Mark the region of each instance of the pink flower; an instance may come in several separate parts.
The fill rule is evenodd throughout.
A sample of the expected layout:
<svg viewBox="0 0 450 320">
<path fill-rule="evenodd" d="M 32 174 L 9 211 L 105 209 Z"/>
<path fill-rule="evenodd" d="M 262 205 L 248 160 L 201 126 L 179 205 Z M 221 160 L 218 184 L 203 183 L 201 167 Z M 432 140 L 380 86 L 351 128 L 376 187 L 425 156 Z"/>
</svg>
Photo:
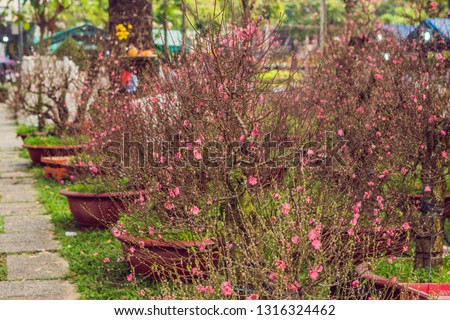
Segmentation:
<svg viewBox="0 0 450 320">
<path fill-rule="evenodd" d="M 259 136 L 259 132 L 256 126 L 255 128 L 253 128 L 252 132 L 251 130 L 251 135 L 252 137 Z"/>
<path fill-rule="evenodd" d="M 390 264 L 394 263 L 393 262 L 392 258 L 390 258 L 386 261 Z"/>
<path fill-rule="evenodd" d="M 167 203 L 164 204 L 164 208 L 168 210 L 172 210 L 173 209 L 173 205 L 172 204 L 167 202 Z"/>
<path fill-rule="evenodd" d="M 114 227 L 112 231 L 113 231 L 113 235 L 116 237 L 119 237 L 121 235 L 121 231 L 118 229 Z"/>
<path fill-rule="evenodd" d="M 409 251 L 409 247 L 408 246 L 404 246 L 403 248 L 403 252 L 405 252 L 405 253 Z"/>
<path fill-rule="evenodd" d="M 446 136 L 446 131 L 442 130 L 441 129 L 441 134 L 442 136 Z"/>
<path fill-rule="evenodd" d="M 431 10 L 435 11 L 438 10 L 438 3 L 436 1 L 432 1 L 430 5 L 431 5 Z"/>
<path fill-rule="evenodd" d="M 257 184 L 257 179 L 255 177 L 251 176 L 249 176 L 248 179 L 248 183 L 253 186 Z"/>
<path fill-rule="evenodd" d="M 133 254 L 134 253 L 136 249 L 132 246 L 132 247 L 129 248 L 129 251 Z"/>
<path fill-rule="evenodd" d="M 239 141 L 243 143 L 245 140 L 245 135 L 241 135 L 239 140 L 241 140 Z"/>
<path fill-rule="evenodd" d="M 247 297 L 247 300 L 259 300 L 259 295 L 255 293 L 251 294 Z"/>
<path fill-rule="evenodd" d="M 110 261 L 109 257 L 105 257 L 103 261 L 104 263 L 108 263 Z"/>
<path fill-rule="evenodd" d="M 446 151 L 442 151 L 441 155 L 442 155 L 443 158 L 446 158 L 447 156 L 447 152 Z"/>
<path fill-rule="evenodd" d="M 382 80 L 383 78 L 384 77 L 380 74 L 375 74 L 374 76 L 376 80 Z"/>
<path fill-rule="evenodd" d="M 198 215 L 200 211 L 198 207 L 197 206 L 193 206 L 191 209 L 191 214 L 196 215 Z"/>
<path fill-rule="evenodd" d="M 393 276 L 391 280 L 392 283 L 396 283 L 397 281 L 397 277 Z"/>
<path fill-rule="evenodd" d="M 134 275 L 130 274 L 127 276 L 127 280 L 131 282 L 133 280 L 133 276 Z"/>
<path fill-rule="evenodd" d="M 351 287 L 355 287 L 359 285 L 360 283 L 360 281 L 358 280 L 354 280 L 351 285 L 353 286 Z"/>
<path fill-rule="evenodd" d="M 347 232 L 349 236 L 353 236 L 354 234 L 354 230 L 352 229 L 348 229 Z"/>
<path fill-rule="evenodd" d="M 199 149 L 194 149 L 193 154 L 194 152 L 194 158 L 197 160 L 201 160 L 202 158 L 202 154 L 197 150 Z"/>
<path fill-rule="evenodd" d="M 299 239 L 300 238 L 296 235 L 294 235 L 291 239 L 292 243 L 297 244 Z"/>
<path fill-rule="evenodd" d="M 307 151 L 307 155 L 310 156 L 312 156 L 314 153 L 314 151 L 310 149 Z"/>
<path fill-rule="evenodd" d="M 225 297 L 231 297 L 233 294 L 233 290 L 229 282 L 222 282 L 221 287 L 223 293 Z"/>
<path fill-rule="evenodd" d="M 153 227 L 149 227 L 148 230 L 149 235 L 152 236 L 155 234 L 154 228 Z"/>
<path fill-rule="evenodd" d="M 427 185 L 426 187 L 425 185 L 424 191 L 427 192 L 431 192 L 431 187 Z"/>
<path fill-rule="evenodd" d="M 286 267 L 286 263 L 284 261 L 280 260 L 279 259 L 276 263 L 276 267 L 279 269 L 284 270 Z"/>
<path fill-rule="evenodd" d="M 315 281 L 318 278 L 319 274 L 317 270 L 313 269 L 311 271 L 310 269 L 309 276 L 310 278 Z"/>
<path fill-rule="evenodd" d="M 296 285 L 292 283 L 290 283 L 287 287 L 289 290 L 294 291 L 298 291 L 298 287 Z"/>
<path fill-rule="evenodd" d="M 341 130 L 338 130 L 337 134 L 340 136 L 343 136 L 344 134 L 343 130 L 339 129 Z"/>
<path fill-rule="evenodd" d="M 410 229 L 410 225 L 406 222 L 404 223 L 403 223 L 402 227 L 406 230 Z"/>
<path fill-rule="evenodd" d="M 312 245 L 314 249 L 318 250 L 320 249 L 322 245 L 320 241 L 316 239 L 312 241 L 311 244 Z"/>
<path fill-rule="evenodd" d="M 174 195 L 177 196 L 180 194 L 180 191 L 178 187 L 176 187 L 173 191 Z"/>
<path fill-rule="evenodd" d="M 282 206 L 282 214 L 284 214 L 284 215 L 288 213 L 289 213 L 291 208 L 289 203 L 285 202 L 287 203 L 283 203 Z"/>
<path fill-rule="evenodd" d="M 308 239 L 311 241 L 315 240 L 318 236 L 318 234 L 316 230 L 315 229 L 313 230 L 312 231 L 308 233 Z"/>
<path fill-rule="evenodd" d="M 271 273 L 270 275 L 269 273 L 269 279 L 273 281 L 276 280 L 276 274 L 275 273 Z"/>
<path fill-rule="evenodd" d="M 280 196 L 278 193 L 273 193 L 272 196 L 272 198 L 277 200 L 278 198 L 279 200 Z"/>
</svg>

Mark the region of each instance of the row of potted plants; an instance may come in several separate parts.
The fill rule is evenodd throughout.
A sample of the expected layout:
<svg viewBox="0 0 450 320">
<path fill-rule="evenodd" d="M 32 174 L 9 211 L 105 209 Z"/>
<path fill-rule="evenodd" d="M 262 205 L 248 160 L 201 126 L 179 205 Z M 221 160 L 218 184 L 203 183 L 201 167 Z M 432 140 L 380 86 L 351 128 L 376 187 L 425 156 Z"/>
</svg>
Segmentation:
<svg viewBox="0 0 450 320">
<path fill-rule="evenodd" d="M 219 31 L 213 26 L 207 39 L 198 38 L 196 51 L 165 67 L 166 75 L 153 78 L 132 96 L 110 89 L 107 95 L 94 97 L 85 116 L 78 114 L 76 131 L 68 119 L 62 124 L 56 116 L 48 118 L 59 129 L 49 135 L 30 135 L 24 140 L 34 163 L 43 166 L 49 176 L 67 180 L 68 189 L 60 192 L 66 196 L 75 220 L 83 227 L 107 228 L 121 243 L 132 273 L 160 281 L 168 292 L 175 282 L 183 297 L 209 298 L 220 292 L 220 297 L 285 299 L 323 296 L 324 288 L 332 288 L 340 298 L 358 297 L 366 273 L 358 272 L 357 265 L 370 259 L 406 254 L 415 241 L 418 268 L 427 260 L 436 263 L 445 258 L 442 254 L 443 241 L 439 232 L 445 218 L 442 178 L 449 171 L 444 171 L 446 122 L 434 120 L 449 114 L 441 111 L 446 96 L 429 87 L 400 86 L 380 71 L 389 72 L 397 79 L 407 78 L 413 70 L 421 74 L 432 67 L 437 79 L 444 74 L 437 64 L 424 64 L 408 56 L 409 69 L 382 59 L 376 46 L 369 42 L 364 50 L 354 50 L 347 45 L 327 48 L 322 60 L 327 67 L 320 75 L 306 73 L 301 80 L 291 77 L 285 84 L 270 82 L 261 76 L 270 60 L 277 39 L 263 34 L 263 17 L 244 27 L 224 26 Z M 337 165 L 328 161 L 330 140 L 325 131 L 332 132 L 340 151 Z M 110 82 L 120 81 L 113 57 L 101 58 L 109 67 Z M 410 195 L 411 181 L 420 180 L 421 196 Z M 423 238 L 430 242 L 432 256 L 426 256 Z M 411 133 L 409 120 L 415 122 L 417 130 Z M 395 95 L 390 86 L 403 93 L 401 98 Z M 411 97 L 411 102 L 403 108 L 405 96 Z M 324 147 L 311 143 L 324 139 Z M 433 143 L 422 139 L 432 136 Z M 438 102 L 428 102 L 430 95 Z M 369 289 L 378 289 L 376 282 Z"/>
</svg>

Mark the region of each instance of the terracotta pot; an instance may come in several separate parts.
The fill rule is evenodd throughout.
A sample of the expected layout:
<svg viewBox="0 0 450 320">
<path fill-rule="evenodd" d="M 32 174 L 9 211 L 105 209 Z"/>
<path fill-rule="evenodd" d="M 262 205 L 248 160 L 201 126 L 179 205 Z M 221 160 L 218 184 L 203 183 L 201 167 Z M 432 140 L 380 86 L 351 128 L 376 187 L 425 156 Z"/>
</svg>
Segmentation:
<svg viewBox="0 0 450 320">
<path fill-rule="evenodd" d="M 450 300 L 450 283 L 394 283 L 389 279 L 377 275 L 369 271 L 367 263 L 362 263 L 356 267 L 356 272 L 379 292 L 380 292 L 380 299 L 401 300 L 432 300 L 436 299 L 441 300 Z"/>
<path fill-rule="evenodd" d="M 74 192 L 66 190 L 61 190 L 60 193 L 68 198 L 69 206 L 75 221 L 80 225 L 84 227 L 92 227 L 103 228 L 108 227 L 112 224 L 117 222 L 120 212 L 125 211 L 126 207 L 124 201 L 139 197 L 139 192 L 124 192 L 102 193 L 90 193 Z"/>
<path fill-rule="evenodd" d="M 381 255 L 397 255 L 403 252 L 404 247 L 410 244 L 411 241 L 406 231 L 402 228 L 385 227 L 378 231 L 372 228 L 363 228 L 356 230 L 353 236 L 349 235 L 346 230 L 342 230 L 338 240 L 342 246 L 347 246 L 349 241 L 358 241 L 355 245 L 355 249 L 353 253 L 353 263 L 356 265 L 361 263 L 369 257 L 373 257 Z M 324 230 L 323 235 L 323 241 L 327 241 L 331 236 L 337 232 L 333 226 Z"/>
<path fill-rule="evenodd" d="M 195 279 L 208 277 L 208 270 L 218 265 L 218 250 L 213 240 L 193 241 L 160 241 L 134 237 L 122 234 L 118 238 L 122 243 L 122 247 L 131 269 L 136 273 L 153 280 L 174 279 L 178 279 L 184 282 L 190 282 Z M 196 272 L 192 272 L 193 267 L 197 268 Z M 200 250 L 200 245 L 204 246 L 204 250 Z M 130 247 L 135 248 L 132 254 Z"/>
<path fill-rule="evenodd" d="M 42 157 L 41 161 L 45 174 L 54 178 L 59 181 L 63 178 L 67 178 L 71 176 L 75 177 L 91 176 L 92 173 L 87 165 L 81 165 L 70 163 L 71 156 L 58 156 L 54 157 Z M 99 170 L 98 175 L 103 174 L 103 170 Z"/>
<path fill-rule="evenodd" d="M 24 144 L 23 147 L 27 149 L 29 153 L 30 157 L 34 164 L 38 165 L 42 165 L 41 159 L 42 157 L 65 156 L 70 156 L 81 152 L 88 146 L 84 145 L 64 146 L 33 146 Z"/>
<path fill-rule="evenodd" d="M 68 176 L 67 169 L 66 167 L 69 165 L 70 160 L 70 156 L 61 156 L 59 157 L 41 157 L 41 161 L 45 175 L 59 181 Z"/>
<path fill-rule="evenodd" d="M 447 195 L 444 202 L 444 215 L 443 213 L 444 219 L 446 219 L 450 218 L 450 195 Z M 420 207 L 421 204 L 421 200 L 423 196 L 420 194 L 414 194 L 410 196 L 416 206 Z"/>
</svg>

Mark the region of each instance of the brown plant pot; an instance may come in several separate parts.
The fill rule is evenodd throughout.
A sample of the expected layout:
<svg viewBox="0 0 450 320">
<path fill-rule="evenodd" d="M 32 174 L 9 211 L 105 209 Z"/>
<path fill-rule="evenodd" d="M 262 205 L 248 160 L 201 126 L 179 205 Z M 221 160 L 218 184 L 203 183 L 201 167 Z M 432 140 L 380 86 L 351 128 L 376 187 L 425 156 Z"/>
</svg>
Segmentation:
<svg viewBox="0 0 450 320">
<path fill-rule="evenodd" d="M 357 266 L 356 270 L 360 277 L 367 281 L 370 285 L 374 286 L 376 290 L 380 292 L 380 299 L 403 300 L 450 300 L 450 283 L 394 283 L 388 279 L 377 275 L 369 271 L 367 263 L 363 263 Z"/>
<path fill-rule="evenodd" d="M 42 157 L 41 160 L 43 167 L 45 175 L 52 177 L 59 181 L 64 178 L 74 177 L 72 178 L 90 176 L 93 174 L 92 173 L 88 165 L 81 165 L 70 163 L 71 156 L 57 156 L 55 157 Z M 102 170 L 95 174 L 99 175 L 104 174 Z"/>
<path fill-rule="evenodd" d="M 369 257 L 379 256 L 382 252 L 385 255 L 397 255 L 402 253 L 405 246 L 409 245 L 411 241 L 406 231 L 402 228 L 389 227 L 385 227 L 378 231 L 372 228 L 363 228 L 356 230 L 354 235 L 350 236 L 346 231 L 342 231 L 339 239 L 340 245 L 345 246 L 350 245 L 350 241 L 356 241 L 355 245 L 355 249 L 353 253 L 353 263 L 357 265 L 363 262 Z M 324 235 L 324 240 L 325 242 L 330 235 L 338 231 L 332 227 L 325 230 Z M 392 233 L 394 235 L 389 235 L 388 233 Z"/>
<path fill-rule="evenodd" d="M 117 222 L 120 212 L 127 210 L 124 201 L 139 197 L 139 192 L 123 192 L 101 193 L 92 193 L 74 192 L 66 190 L 61 190 L 60 193 L 68 198 L 69 208 L 76 222 L 83 227 L 88 227 L 105 228 Z"/>
<path fill-rule="evenodd" d="M 29 153 L 31 159 L 34 164 L 38 165 L 42 165 L 41 158 L 44 157 L 65 156 L 69 156 L 74 155 L 83 151 L 87 146 L 85 145 L 63 146 L 33 146 L 25 144 L 22 146 L 27 149 Z"/>
<path fill-rule="evenodd" d="M 122 243 L 123 251 L 128 260 L 130 267 L 134 272 L 152 280 L 174 279 L 178 279 L 184 282 L 190 282 L 195 279 L 208 277 L 208 271 L 212 268 L 216 268 L 218 264 L 218 250 L 213 240 L 193 241 L 161 241 L 142 238 L 138 238 L 125 234 L 121 234 L 118 238 Z M 205 246 L 204 250 L 200 250 L 200 245 Z M 192 271 L 195 266 L 197 269 L 195 273 Z M 134 253 L 130 248 L 134 247 Z"/>
<path fill-rule="evenodd" d="M 447 195 L 444 202 L 444 212 L 443 216 L 445 220 L 446 219 L 450 218 L 450 195 Z M 414 195 L 410 195 L 410 196 L 413 201 L 415 205 L 420 207 L 422 197 L 424 196 L 420 194 L 412 194 Z"/>
<path fill-rule="evenodd" d="M 69 165 L 70 160 L 70 156 L 61 156 L 59 157 L 41 157 L 41 161 L 45 175 L 59 181 L 68 176 L 67 170 L 67 166 Z"/>
</svg>

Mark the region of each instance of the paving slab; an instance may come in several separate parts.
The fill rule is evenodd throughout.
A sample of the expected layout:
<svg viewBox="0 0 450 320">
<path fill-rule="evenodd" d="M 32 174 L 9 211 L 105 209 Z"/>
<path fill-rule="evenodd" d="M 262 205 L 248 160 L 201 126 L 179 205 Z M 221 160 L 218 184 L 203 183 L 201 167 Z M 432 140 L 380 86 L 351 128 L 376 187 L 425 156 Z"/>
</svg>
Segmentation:
<svg viewBox="0 0 450 320">
<path fill-rule="evenodd" d="M 52 251 L 61 249 L 61 244 L 57 241 L 53 240 L 52 234 L 48 232 L 43 233 L 8 233 L 0 234 L 0 253 L 14 253 L 31 252 L 48 251 Z"/>
<path fill-rule="evenodd" d="M 22 178 L 30 178 L 34 177 L 33 173 L 28 172 L 18 171 L 14 171 L 0 172 L 0 179 L 4 179 L 11 178 L 15 179 Z"/>
<path fill-rule="evenodd" d="M 10 203 L 4 203 L 0 202 L 0 215 L 6 216 L 11 215 L 33 215 L 42 214 L 44 210 L 42 206 L 39 203 L 35 202 Z"/>
<path fill-rule="evenodd" d="M 24 281 L 6 281 L 0 282 L 0 299 L 3 300 L 71 300 L 78 299 L 79 295 L 77 294 L 74 286 L 67 281 L 59 280 L 28 280 Z"/>
<path fill-rule="evenodd" d="M 7 255 L 7 280 L 11 281 L 16 280 L 48 279 L 62 278 L 68 274 L 69 270 L 69 266 L 66 260 L 61 257 L 56 253 L 44 252 L 34 254 L 29 254 Z"/>
<path fill-rule="evenodd" d="M 33 216 L 6 216 L 4 219 L 4 233 L 35 232 L 50 231 L 54 229 L 53 225 L 51 222 L 51 217 L 47 215 L 35 215 Z"/>
<path fill-rule="evenodd" d="M 10 190 L 4 191 L 0 190 L 1 200 L 0 200 L 2 203 L 21 202 L 34 202 L 37 195 L 36 191 L 34 190 L 23 190 L 20 188 L 15 187 L 11 187 Z"/>
</svg>

